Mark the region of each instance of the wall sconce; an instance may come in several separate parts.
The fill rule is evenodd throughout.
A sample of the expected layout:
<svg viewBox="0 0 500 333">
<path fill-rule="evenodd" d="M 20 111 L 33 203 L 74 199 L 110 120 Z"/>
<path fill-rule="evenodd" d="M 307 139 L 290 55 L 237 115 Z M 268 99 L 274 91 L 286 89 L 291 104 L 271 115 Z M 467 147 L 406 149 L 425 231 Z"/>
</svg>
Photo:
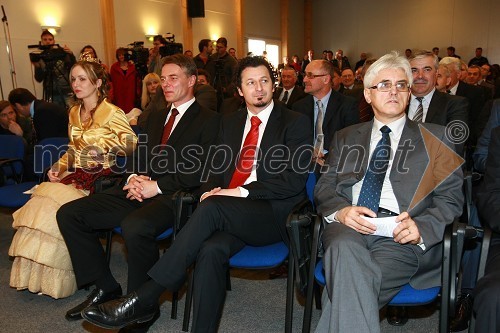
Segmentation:
<svg viewBox="0 0 500 333">
<path fill-rule="evenodd" d="M 59 26 L 54 25 L 52 26 L 41 26 L 42 31 L 47 30 L 53 34 L 54 35 L 56 35 L 59 31 L 60 33 L 61 27 Z"/>
<path fill-rule="evenodd" d="M 157 34 L 146 34 L 145 36 L 148 41 L 153 42 L 153 40 L 156 35 Z"/>
</svg>

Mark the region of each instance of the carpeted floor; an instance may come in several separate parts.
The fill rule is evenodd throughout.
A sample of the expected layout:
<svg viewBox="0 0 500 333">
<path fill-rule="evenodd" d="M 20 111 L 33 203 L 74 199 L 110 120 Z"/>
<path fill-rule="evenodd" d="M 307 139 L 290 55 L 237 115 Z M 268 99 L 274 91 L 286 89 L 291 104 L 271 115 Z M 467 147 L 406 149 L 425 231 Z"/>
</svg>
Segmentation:
<svg viewBox="0 0 500 333">
<path fill-rule="evenodd" d="M 67 322 L 64 317 L 66 310 L 84 300 L 89 291 L 80 290 L 74 295 L 65 299 L 55 300 L 47 296 L 34 294 L 27 291 L 17 291 L 9 287 L 9 281 L 11 261 L 8 256 L 8 248 L 13 235 L 11 211 L 0 209 L 0 333 L 43 332 L 110 332 L 81 321 Z M 284 331 L 286 279 L 268 280 L 267 275 L 269 271 L 251 272 L 234 269 L 231 273 L 232 291 L 228 292 L 219 332 L 230 333 L 248 332 L 257 333 L 276 333 Z M 385 320 L 381 321 L 381 332 L 394 333 L 399 332 L 409 333 L 438 332 L 438 313 L 433 305 L 411 309 L 409 322 L 403 327 L 389 326 Z M 181 293 L 177 320 L 170 319 L 171 295 L 165 293 L 161 308 L 162 314 L 158 321 L 151 327 L 150 332 L 181 332 L 185 295 Z M 127 265 L 125 259 L 125 249 L 119 237 L 115 236 L 112 249 L 111 267 L 117 279 L 125 287 Z M 296 299 L 294 306 L 293 332 L 301 332 L 303 309 L 303 302 Z M 314 310 L 312 325 L 314 330 L 320 314 L 320 310 Z"/>
</svg>

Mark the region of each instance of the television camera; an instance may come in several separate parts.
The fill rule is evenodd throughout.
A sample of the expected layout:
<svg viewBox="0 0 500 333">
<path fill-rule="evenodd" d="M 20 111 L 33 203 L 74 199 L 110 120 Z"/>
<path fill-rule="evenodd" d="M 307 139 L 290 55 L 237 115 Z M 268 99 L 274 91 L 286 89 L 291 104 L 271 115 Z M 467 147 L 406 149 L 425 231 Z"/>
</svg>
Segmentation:
<svg viewBox="0 0 500 333">
<path fill-rule="evenodd" d="M 43 59 L 45 63 L 53 62 L 59 60 L 63 60 L 67 54 L 62 47 L 59 46 L 59 44 L 43 45 L 36 44 L 34 45 L 28 45 L 29 49 L 37 48 L 38 50 L 29 53 L 30 61 L 33 62 L 38 62 Z"/>
<path fill-rule="evenodd" d="M 161 56 L 161 57 L 170 56 L 176 54 L 182 54 L 183 52 L 183 47 L 182 43 L 176 43 L 175 40 L 175 35 L 170 33 L 167 33 L 165 37 L 164 37 L 167 42 L 167 44 L 163 46 L 160 47 L 159 52 Z"/>
</svg>

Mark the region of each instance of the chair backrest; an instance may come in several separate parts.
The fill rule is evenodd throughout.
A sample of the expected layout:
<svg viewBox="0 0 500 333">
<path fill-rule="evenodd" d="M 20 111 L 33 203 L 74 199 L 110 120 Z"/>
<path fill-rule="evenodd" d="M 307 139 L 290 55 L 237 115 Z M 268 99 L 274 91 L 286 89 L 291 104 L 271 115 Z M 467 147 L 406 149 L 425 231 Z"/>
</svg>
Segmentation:
<svg viewBox="0 0 500 333">
<path fill-rule="evenodd" d="M 61 156 L 67 151 L 68 147 L 69 139 L 65 137 L 58 137 L 54 138 L 47 138 L 40 141 L 34 148 L 34 172 L 36 176 L 40 179 L 42 179 L 46 173 L 47 169 L 51 167 L 54 163 L 58 161 Z"/>
</svg>

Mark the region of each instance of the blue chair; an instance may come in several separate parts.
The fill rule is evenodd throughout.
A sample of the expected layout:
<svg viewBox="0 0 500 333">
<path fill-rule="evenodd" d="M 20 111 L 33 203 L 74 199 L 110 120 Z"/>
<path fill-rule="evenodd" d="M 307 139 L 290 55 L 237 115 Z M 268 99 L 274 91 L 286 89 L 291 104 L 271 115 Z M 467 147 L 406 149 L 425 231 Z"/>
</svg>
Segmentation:
<svg viewBox="0 0 500 333">
<path fill-rule="evenodd" d="M 229 259 L 229 268 L 252 269 L 267 269 L 276 267 L 284 263 L 291 256 L 288 245 L 281 241 L 276 243 L 264 246 L 251 246 L 247 245 Z M 287 283 L 287 294 L 286 307 L 285 332 L 289 333 L 292 329 L 293 297 L 293 268 L 294 270 L 293 260 L 289 260 Z M 188 292 L 187 290 L 183 327 L 183 331 L 188 332 L 192 299 L 192 295 L 193 281 L 191 275 L 188 282 Z M 314 174 L 310 173 L 307 181 L 306 188 L 309 198 L 311 198 L 316 180 Z M 307 207 L 311 206 L 311 199 L 306 199 L 294 208 L 294 211 L 302 211 Z M 227 289 L 231 291 L 229 271 L 228 272 Z"/>
<path fill-rule="evenodd" d="M 2 184 L 7 185 L 21 183 L 24 170 L 24 164 L 25 148 L 23 138 L 16 135 L 0 135 L 0 173 L 2 177 Z"/>
<path fill-rule="evenodd" d="M 448 318 L 454 313 L 455 303 L 459 282 L 458 276 L 459 272 L 459 265 L 465 237 L 465 226 L 455 221 L 452 225 L 449 225 L 446 229 L 442 246 L 443 246 L 442 280 L 441 285 L 421 290 L 414 289 L 407 283 L 394 298 L 390 301 L 389 305 L 396 306 L 418 306 L 428 304 L 436 300 L 440 295 L 440 318 L 439 331 L 442 333 L 447 333 L 449 328 Z M 314 224 L 312 244 L 312 249 L 309 264 L 309 275 L 307 284 L 306 301 L 302 333 L 306 333 L 310 332 L 313 295 L 314 286 L 315 282 L 322 286 L 326 284 L 323 266 L 323 261 L 321 259 L 316 264 L 316 258 L 318 254 L 319 237 L 322 216 L 313 216 Z"/>
<path fill-rule="evenodd" d="M 23 193 L 30 189 L 44 180 L 44 177 L 48 168 L 60 158 L 64 153 L 67 150 L 68 138 L 48 138 L 41 141 L 34 149 L 34 173 L 37 178 L 35 181 L 22 182 L 6 186 L 0 187 L 0 207 L 17 208 L 22 206 L 32 197 L 28 194 Z"/>
</svg>

